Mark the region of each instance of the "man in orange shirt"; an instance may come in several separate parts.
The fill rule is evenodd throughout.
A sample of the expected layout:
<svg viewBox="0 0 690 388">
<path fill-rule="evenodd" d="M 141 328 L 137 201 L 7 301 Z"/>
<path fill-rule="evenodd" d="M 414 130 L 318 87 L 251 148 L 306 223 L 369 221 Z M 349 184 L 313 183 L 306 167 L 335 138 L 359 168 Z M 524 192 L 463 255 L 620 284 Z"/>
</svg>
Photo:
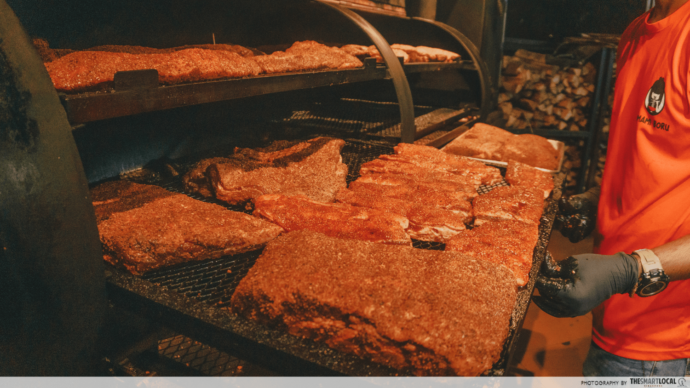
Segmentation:
<svg viewBox="0 0 690 388">
<path fill-rule="evenodd" d="M 535 303 L 546 312 L 557 317 L 576 316 L 593 311 L 593 342 L 583 369 L 585 375 L 683 376 L 690 373 L 690 279 L 690 213 L 690 0 L 656 0 L 656 6 L 633 22 L 623 34 L 618 48 L 616 93 L 614 100 L 606 168 L 604 173 L 598 209 L 598 229 L 602 241 L 595 243 L 597 254 L 576 255 L 556 265 L 547 265 L 537 284 L 541 296 L 534 296 Z M 583 237 L 573 233 L 571 241 Z"/>
</svg>

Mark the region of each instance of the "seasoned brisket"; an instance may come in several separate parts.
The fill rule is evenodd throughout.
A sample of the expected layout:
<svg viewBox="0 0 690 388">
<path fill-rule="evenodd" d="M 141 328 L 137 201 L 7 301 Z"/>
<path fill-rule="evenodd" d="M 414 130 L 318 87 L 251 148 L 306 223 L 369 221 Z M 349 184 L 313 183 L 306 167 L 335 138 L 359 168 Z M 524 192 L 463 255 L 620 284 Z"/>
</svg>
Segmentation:
<svg viewBox="0 0 690 388">
<path fill-rule="evenodd" d="M 534 248 L 538 240 L 538 225 L 528 224 L 517 221 L 493 221 L 484 223 L 472 229 L 459 232 L 446 243 L 446 251 L 458 252 L 481 260 L 504 265 L 512 271 L 515 276 L 518 286 L 523 286 L 527 284 L 531 268 Z"/>
<path fill-rule="evenodd" d="M 465 223 L 471 222 L 471 213 L 468 220 L 468 213 L 458 213 L 417 202 L 413 202 L 381 195 L 377 192 L 355 191 L 342 188 L 335 197 L 338 202 L 366 208 L 379 209 L 406 217 L 409 221 L 409 226 L 405 231 L 413 239 L 424 241 L 445 242 L 465 228 Z"/>
<path fill-rule="evenodd" d="M 302 230 L 304 229 L 322 233 L 329 236 L 347 239 L 355 239 L 390 244 L 411 245 L 411 241 L 405 230 L 409 225 L 408 219 L 400 215 L 376 209 L 367 209 L 343 203 L 325 203 L 314 201 L 302 195 L 288 196 L 277 194 L 259 196 L 254 199 L 254 215 L 264 218 L 278 225 L 288 231 Z"/>
<path fill-rule="evenodd" d="M 419 375 L 459 375 L 476 376 L 488 369 L 499 359 L 508 332 L 517 289 L 512 272 L 505 267 L 456 253 L 421 250 L 404 247 L 330 238 L 310 231 L 289 232 L 270 242 L 248 274 L 240 283 L 231 299 L 232 311 L 253 320 L 286 330 L 291 334 L 325 342 L 332 348 Z"/>
<path fill-rule="evenodd" d="M 283 232 L 282 228 L 271 223 L 243 213 L 231 211 L 220 206 L 199 201 L 182 194 L 173 193 L 159 187 L 122 181 L 106 183 L 93 189 L 91 193 L 98 221 L 98 227 L 104 251 L 104 259 L 113 265 L 123 267 L 135 274 L 140 274 L 151 270 L 184 262 L 216 258 L 227 255 L 258 249 Z"/>
<path fill-rule="evenodd" d="M 548 198 L 549 195 L 554 188 L 554 183 L 553 178 L 550 173 L 536 169 L 526 164 L 521 163 L 511 159 L 508 163 L 505 179 L 512 186 L 538 188 L 544 190 L 544 198 Z"/>
<path fill-rule="evenodd" d="M 487 194 L 476 197 L 473 203 L 474 207 L 475 225 L 480 225 L 486 222 L 500 220 L 516 220 L 527 224 L 538 225 L 543 211 L 543 191 L 537 188 L 517 187 L 496 187 Z"/>
</svg>

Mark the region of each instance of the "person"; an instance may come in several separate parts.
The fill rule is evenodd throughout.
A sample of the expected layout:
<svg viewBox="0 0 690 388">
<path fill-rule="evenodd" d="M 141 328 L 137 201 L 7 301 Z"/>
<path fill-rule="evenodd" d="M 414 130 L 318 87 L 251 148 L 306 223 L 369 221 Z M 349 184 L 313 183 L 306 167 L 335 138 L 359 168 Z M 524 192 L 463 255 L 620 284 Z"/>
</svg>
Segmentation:
<svg viewBox="0 0 690 388">
<path fill-rule="evenodd" d="M 597 213 L 596 253 L 573 256 L 559 263 L 548 261 L 537 281 L 538 294 L 532 299 L 544 311 L 556 317 L 571 317 L 593 312 L 592 344 L 583 367 L 584 376 L 682 376 L 690 373 L 690 237 L 690 0 L 656 0 L 656 6 L 632 22 L 622 36 L 618 47 L 617 72 L 606 167 L 603 175 Z M 568 199 L 562 202 L 565 213 L 562 217 L 565 233 L 575 242 L 593 228 L 592 218 L 587 215 L 595 206 L 597 192 L 589 192 L 583 196 Z"/>
</svg>

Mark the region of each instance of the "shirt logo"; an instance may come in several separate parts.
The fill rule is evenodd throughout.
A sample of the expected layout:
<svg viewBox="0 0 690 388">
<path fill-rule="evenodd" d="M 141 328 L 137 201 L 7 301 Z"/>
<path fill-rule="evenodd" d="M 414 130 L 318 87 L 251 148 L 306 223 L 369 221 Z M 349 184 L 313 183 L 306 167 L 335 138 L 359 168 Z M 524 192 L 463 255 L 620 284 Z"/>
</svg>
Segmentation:
<svg viewBox="0 0 690 388">
<path fill-rule="evenodd" d="M 645 101 L 645 107 L 647 111 L 650 115 L 657 115 L 662 112 L 665 106 L 665 81 L 663 77 L 660 77 L 652 86 L 649 90 L 646 96 Z"/>
</svg>

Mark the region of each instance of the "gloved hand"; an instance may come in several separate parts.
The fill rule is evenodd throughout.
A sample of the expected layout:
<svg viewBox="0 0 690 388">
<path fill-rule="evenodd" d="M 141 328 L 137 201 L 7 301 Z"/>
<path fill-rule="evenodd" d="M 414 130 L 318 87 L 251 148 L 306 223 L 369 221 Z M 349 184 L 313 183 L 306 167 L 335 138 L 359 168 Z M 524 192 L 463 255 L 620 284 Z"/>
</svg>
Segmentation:
<svg viewBox="0 0 690 388">
<path fill-rule="evenodd" d="M 614 255 L 585 254 L 572 256 L 557 264 L 548 253 L 536 283 L 540 296 L 534 296 L 533 301 L 545 312 L 556 317 L 573 317 L 583 315 L 593 309 L 616 293 L 628 294 L 637 283 L 639 274 L 638 261 L 632 256 L 621 252 Z"/>
<path fill-rule="evenodd" d="M 559 202 L 559 214 L 556 218 L 554 227 L 558 230 L 573 243 L 579 242 L 590 234 L 595 229 L 598 201 L 601 187 L 597 186 L 582 194 L 566 197 L 562 197 Z"/>
</svg>

